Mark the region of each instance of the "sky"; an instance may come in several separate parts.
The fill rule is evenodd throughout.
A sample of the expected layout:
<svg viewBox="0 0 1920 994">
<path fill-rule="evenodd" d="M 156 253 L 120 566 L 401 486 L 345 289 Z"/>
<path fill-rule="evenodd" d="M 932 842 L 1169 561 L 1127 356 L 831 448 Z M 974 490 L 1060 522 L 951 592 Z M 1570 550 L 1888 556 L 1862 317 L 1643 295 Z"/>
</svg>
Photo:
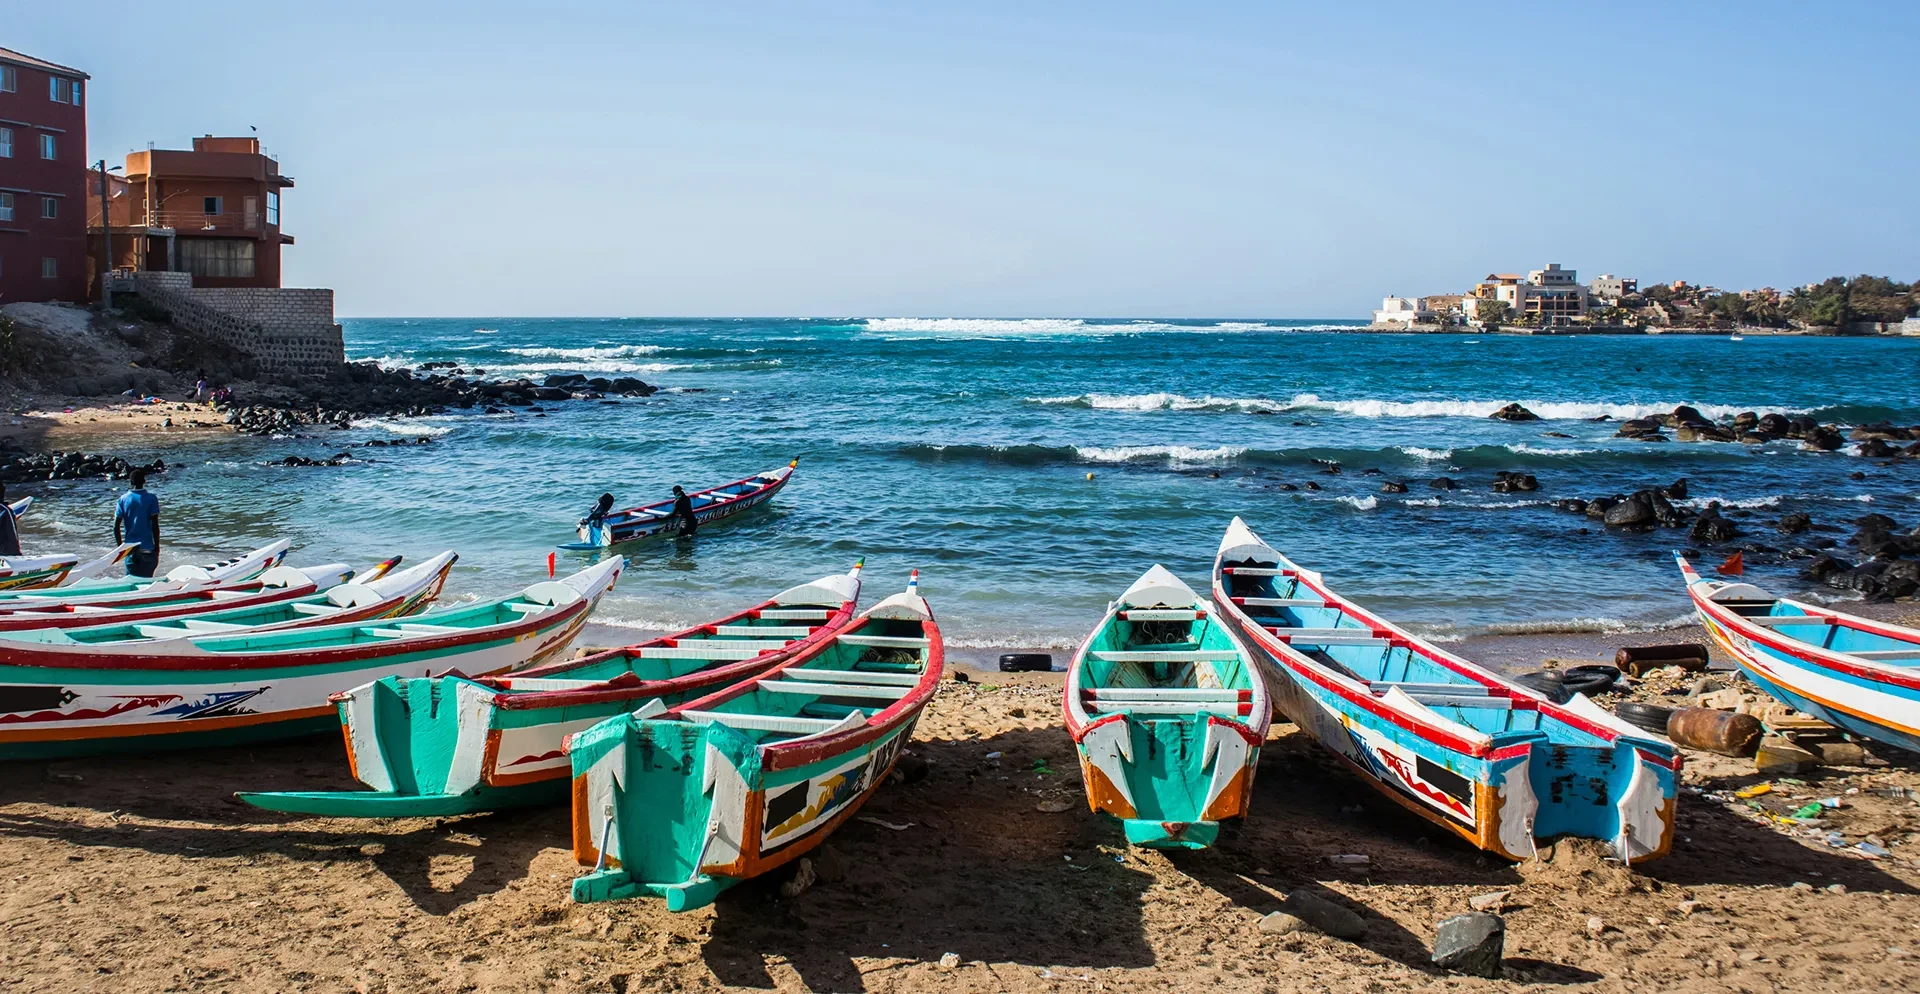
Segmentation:
<svg viewBox="0 0 1920 994">
<path fill-rule="evenodd" d="M 283 196 L 285 285 L 335 287 L 341 315 L 1364 317 L 1383 296 L 1459 292 L 1487 273 L 1562 264 L 1580 271 L 1736 287 L 1790 286 L 1839 274 L 1920 278 L 1920 144 L 1913 59 L 1920 3 L 1664 4 L 898 3 L 228 3 L 157 4 L 134 0 L 103 19 L 96 4 L 18 4 L 8 12 L 0 45 L 88 71 L 90 157 L 187 145 L 193 134 L 258 134 L 298 185 Z"/>
</svg>

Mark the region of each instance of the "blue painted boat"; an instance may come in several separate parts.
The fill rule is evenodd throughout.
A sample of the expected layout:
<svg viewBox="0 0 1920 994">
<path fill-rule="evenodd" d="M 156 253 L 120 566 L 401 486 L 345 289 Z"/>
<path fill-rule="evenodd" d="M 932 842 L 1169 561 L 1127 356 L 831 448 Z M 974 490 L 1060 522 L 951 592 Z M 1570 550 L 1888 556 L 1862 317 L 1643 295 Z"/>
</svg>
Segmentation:
<svg viewBox="0 0 1920 994">
<path fill-rule="evenodd" d="M 1909 750 L 1920 751 L 1920 631 L 1771 595 L 1753 584 L 1703 578 L 1682 556 L 1675 555 L 1697 613 L 1712 639 L 1733 658 L 1746 675 L 1770 695 L 1847 732 Z"/>
<path fill-rule="evenodd" d="M 1669 740 L 1629 726 L 1579 694 L 1564 706 L 1414 636 L 1331 591 L 1319 574 L 1302 568 L 1263 542 L 1240 518 L 1232 520 L 1214 565 L 1214 604 L 1264 669 L 1278 709 L 1377 789 L 1404 807 L 1498 856 L 1520 861 L 1534 855 L 1538 841 L 1568 835 L 1603 840 L 1625 861 L 1663 856 L 1672 845 L 1679 753 Z"/>
<path fill-rule="evenodd" d="M 585 519 L 578 528 L 579 541 L 561 544 L 557 547 L 564 551 L 591 551 L 659 535 L 679 532 L 681 526 L 671 518 L 674 500 L 670 498 L 663 501 L 612 511 L 598 520 Z M 786 466 L 719 486 L 689 493 L 696 523 L 701 526 L 731 517 L 768 501 L 787 483 L 798 462 L 797 457 Z"/>
</svg>

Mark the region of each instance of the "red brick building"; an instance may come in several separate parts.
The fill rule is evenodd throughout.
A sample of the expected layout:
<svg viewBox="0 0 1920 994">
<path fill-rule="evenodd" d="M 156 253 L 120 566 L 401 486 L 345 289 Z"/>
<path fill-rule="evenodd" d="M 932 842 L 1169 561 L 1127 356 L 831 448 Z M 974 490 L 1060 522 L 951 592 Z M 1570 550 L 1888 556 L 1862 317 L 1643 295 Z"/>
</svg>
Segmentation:
<svg viewBox="0 0 1920 994">
<path fill-rule="evenodd" d="M 123 176 L 109 177 L 111 237 L 115 269 L 191 272 L 195 288 L 272 288 L 281 286 L 280 246 L 295 243 L 281 228 L 281 192 L 295 184 L 291 177 L 281 175 L 277 161 L 261 153 L 257 137 L 195 137 L 191 151 L 154 149 L 127 154 Z M 88 192 L 92 252 L 100 255 L 98 173 Z"/>
<path fill-rule="evenodd" d="M 85 72 L 0 48 L 0 302 L 58 300 L 83 302 L 88 299 L 86 164 Z"/>
</svg>

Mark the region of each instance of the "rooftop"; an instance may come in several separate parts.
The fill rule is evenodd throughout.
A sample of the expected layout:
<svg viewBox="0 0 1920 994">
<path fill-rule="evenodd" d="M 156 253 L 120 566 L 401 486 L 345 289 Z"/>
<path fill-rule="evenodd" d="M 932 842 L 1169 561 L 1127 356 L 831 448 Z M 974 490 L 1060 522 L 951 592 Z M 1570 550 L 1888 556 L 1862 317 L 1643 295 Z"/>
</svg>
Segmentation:
<svg viewBox="0 0 1920 994">
<path fill-rule="evenodd" d="M 76 69 L 39 59 L 8 49 L 0 48 L 0 63 L 15 65 L 83 79 L 90 79 L 89 75 Z"/>
</svg>

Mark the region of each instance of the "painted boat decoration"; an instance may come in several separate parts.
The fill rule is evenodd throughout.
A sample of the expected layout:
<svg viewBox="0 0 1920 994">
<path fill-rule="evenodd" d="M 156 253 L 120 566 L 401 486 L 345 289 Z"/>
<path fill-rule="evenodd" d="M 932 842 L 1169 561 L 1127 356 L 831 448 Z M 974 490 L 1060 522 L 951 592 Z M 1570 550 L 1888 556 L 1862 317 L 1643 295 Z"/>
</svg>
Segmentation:
<svg viewBox="0 0 1920 994">
<path fill-rule="evenodd" d="M 66 610 L 131 607 L 167 601 L 187 601 L 198 598 L 224 606 L 240 606 L 246 603 L 238 598 L 254 595 L 281 583 L 282 569 L 305 575 L 323 590 L 351 580 L 365 584 L 382 577 L 401 561 L 396 556 L 358 574 L 342 563 L 300 567 L 278 566 L 245 580 L 216 582 L 162 580 L 33 591 L 0 598 L 0 627 L 10 618 Z"/>
<path fill-rule="evenodd" d="M 30 496 L 11 502 L 8 506 L 16 518 L 27 513 L 35 501 L 35 497 Z"/>
<path fill-rule="evenodd" d="M 937 691 L 944 660 L 941 637 L 928 604 L 918 595 L 917 570 L 907 589 L 869 608 L 841 632 L 769 670 L 708 696 L 671 707 L 651 700 L 636 711 L 608 719 L 571 738 L 574 857 L 593 871 L 573 881 L 572 896 L 578 903 L 655 895 L 673 912 L 706 906 L 725 888 L 794 860 L 820 844 L 884 782 L 923 709 Z"/>
<path fill-rule="evenodd" d="M 212 612 L 237 611 L 325 594 L 351 579 L 363 584 L 371 582 L 398 561 L 398 556 L 359 576 L 342 563 L 297 569 L 280 565 L 252 581 L 236 584 L 174 586 L 162 583 L 145 589 L 90 598 L 19 598 L 0 601 L 0 633 L 43 628 L 73 628 L 179 619 Z"/>
<path fill-rule="evenodd" d="M 48 556 L 0 558 L 0 591 L 13 590 L 28 590 L 55 586 L 66 580 L 70 572 L 82 564 L 82 557 L 76 554 L 58 554 Z"/>
<path fill-rule="evenodd" d="M 1218 837 L 1220 820 L 1246 815 L 1259 753 L 1270 723 L 1272 704 L 1261 672 L 1208 603 L 1163 566 L 1155 565 L 1116 600 L 1072 658 L 1065 683 L 1065 721 L 1079 757 L 1091 809 L 1120 819 L 1129 844 L 1158 848 L 1206 848 Z"/>
<path fill-rule="evenodd" d="M 391 675 L 447 672 L 491 673 L 544 661 L 564 651 L 625 565 L 617 556 L 559 581 L 542 581 L 504 598 L 425 615 L 399 623 L 356 623 L 270 631 L 180 637 L 122 646 L 34 646 L 30 663 L 25 653 L 7 652 L 0 660 L 0 758 L 46 757 L 117 751 L 130 747 L 171 749 L 267 740 L 322 732 L 339 726 L 330 695 Z"/>
<path fill-rule="evenodd" d="M 291 598 L 270 599 L 243 606 L 223 607 L 216 601 L 213 609 L 140 621 L 106 622 L 83 627 L 33 627 L 21 629 L 0 622 L 0 657 L 29 661 L 45 647 L 80 648 L 96 651 L 140 650 L 145 644 L 203 634 L 249 634 L 406 616 L 424 610 L 438 595 L 457 556 L 449 550 L 417 566 L 364 583 L 346 582 Z M 290 583 L 310 582 L 304 574 L 292 570 L 271 575 Z"/>
<path fill-rule="evenodd" d="M 91 563 L 74 568 L 59 587 L 0 591 L 0 607 L 26 600 L 42 601 L 57 598 L 86 598 L 144 590 L 181 589 L 193 584 L 240 582 L 255 578 L 284 561 L 290 542 L 282 539 L 248 553 L 214 564 L 177 566 L 161 579 L 122 576 L 109 578 L 102 575 L 121 563 L 137 545 L 126 543 Z"/>
<path fill-rule="evenodd" d="M 360 817 L 437 816 L 567 801 L 572 768 L 563 748 L 566 737 L 653 699 L 672 705 L 699 697 L 769 668 L 834 636 L 852 621 L 860 587 L 858 564 L 851 571 L 788 589 L 759 605 L 702 626 L 634 645 L 495 677 L 387 677 L 336 696 L 352 769 L 370 791 L 240 793 L 242 801 L 271 810 L 329 816 Z"/>
<path fill-rule="evenodd" d="M 594 550 L 679 530 L 669 522 L 674 500 L 669 500 L 612 511 L 597 523 L 581 523 L 578 532 L 580 541 L 561 544 L 558 549 L 570 551 Z M 696 521 L 700 526 L 733 516 L 765 502 L 786 485 L 799 460 L 794 459 L 786 466 L 719 486 L 689 493 Z"/>
<path fill-rule="evenodd" d="M 1711 637 L 1757 685 L 1776 698 L 1847 732 L 1908 750 L 1920 750 L 1920 631 L 1771 595 L 1756 585 L 1702 578 L 1684 558 L 1675 555 L 1696 611 Z"/>
<path fill-rule="evenodd" d="M 1681 760 L 1672 742 L 1627 725 L 1580 694 L 1563 706 L 1419 639 L 1331 591 L 1319 574 L 1301 568 L 1263 542 L 1237 517 L 1222 540 L 1214 568 L 1214 602 L 1264 668 L 1278 709 L 1388 797 L 1489 852 L 1518 861 L 1534 855 L 1537 840 L 1566 835 L 1601 839 L 1627 862 L 1665 855 L 1673 841 L 1676 782 Z"/>
</svg>

